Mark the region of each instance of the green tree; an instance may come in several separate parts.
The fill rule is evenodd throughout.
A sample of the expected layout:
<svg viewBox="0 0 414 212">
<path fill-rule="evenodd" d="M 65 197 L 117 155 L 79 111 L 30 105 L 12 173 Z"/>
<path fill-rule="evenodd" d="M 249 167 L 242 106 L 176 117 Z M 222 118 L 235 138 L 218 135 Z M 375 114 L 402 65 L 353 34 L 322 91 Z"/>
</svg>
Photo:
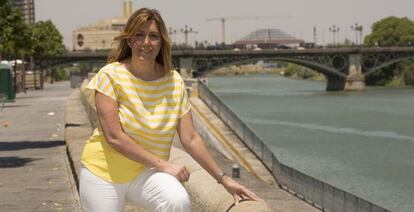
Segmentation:
<svg viewBox="0 0 414 212">
<path fill-rule="evenodd" d="M 49 61 L 47 60 L 61 55 L 65 52 L 65 48 L 63 44 L 63 38 L 62 36 L 53 23 L 49 20 L 45 21 L 39 21 L 35 23 L 32 27 L 32 38 L 34 43 L 33 46 L 33 55 L 36 60 Z M 50 74 L 51 80 L 52 83 L 60 75 L 57 73 L 57 69 L 49 69 L 47 76 Z M 43 68 L 44 63 L 41 63 L 40 66 L 41 71 L 43 72 Z"/>
<path fill-rule="evenodd" d="M 300 67 L 298 65 L 291 63 L 289 63 L 285 69 L 285 71 L 284 75 L 287 76 L 292 76 L 294 75 L 300 71 Z"/>
<path fill-rule="evenodd" d="M 372 33 L 368 35 L 364 38 L 364 44 L 370 46 L 406 46 L 414 41 L 414 22 L 406 17 L 402 18 L 399 18 L 391 16 L 374 23 L 372 26 Z"/>
<path fill-rule="evenodd" d="M 9 0 L 0 0 L 0 59 L 1 61 L 4 54 L 9 59 L 15 60 L 15 64 L 13 68 L 14 72 L 14 86 L 15 92 L 18 88 L 17 79 L 17 65 L 16 60 L 20 57 L 23 61 L 26 54 L 31 52 L 31 47 L 32 43 L 30 30 L 27 24 L 25 23 L 20 11 L 12 7 Z"/>
<path fill-rule="evenodd" d="M 297 65 L 298 64 L 289 63 L 286 67 L 284 71 L 284 75 L 290 77 L 298 79 L 316 79 L 319 75 L 318 73 L 310 69 L 303 66 Z"/>
<path fill-rule="evenodd" d="M 65 48 L 63 44 L 63 38 L 62 36 L 53 23 L 49 20 L 45 21 L 39 21 L 34 24 L 32 28 L 32 36 L 34 44 L 33 45 L 33 52 L 35 57 L 50 58 L 62 55 L 65 51 Z"/>
<path fill-rule="evenodd" d="M 0 60 L 3 55 L 7 55 L 9 58 L 16 59 L 20 57 L 26 53 L 30 52 L 32 43 L 30 30 L 28 26 L 24 21 L 20 12 L 16 9 L 11 7 L 9 0 L 0 0 L 0 56 Z"/>
<path fill-rule="evenodd" d="M 372 28 L 372 33 L 368 35 L 364 38 L 364 44 L 367 46 L 406 46 L 414 44 L 414 22 L 406 17 L 402 18 L 395 17 L 391 16 L 374 23 L 371 28 Z M 413 61 L 409 61 L 398 64 L 394 64 L 377 71 L 370 75 L 366 79 L 366 83 L 369 85 L 386 85 L 396 79 L 400 79 L 403 80 L 405 85 L 414 85 L 414 80 L 411 80 L 414 70 L 409 67 L 414 67 Z M 405 75 L 407 79 L 404 79 Z"/>
</svg>

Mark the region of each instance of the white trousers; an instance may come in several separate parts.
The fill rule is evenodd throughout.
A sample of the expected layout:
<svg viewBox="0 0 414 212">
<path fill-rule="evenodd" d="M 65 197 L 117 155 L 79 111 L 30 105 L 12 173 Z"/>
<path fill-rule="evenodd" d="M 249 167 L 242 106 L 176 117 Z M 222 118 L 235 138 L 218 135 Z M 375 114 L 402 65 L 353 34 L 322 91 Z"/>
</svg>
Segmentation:
<svg viewBox="0 0 414 212">
<path fill-rule="evenodd" d="M 147 169 L 131 182 L 124 184 L 116 184 L 103 180 L 92 173 L 86 168 L 82 166 L 80 174 L 80 192 L 82 208 L 84 212 L 120 212 L 124 211 L 124 205 L 126 200 L 131 201 L 152 211 L 163 212 L 187 212 L 191 211 L 191 205 L 188 194 L 180 182 L 174 177 L 165 173 Z"/>
</svg>

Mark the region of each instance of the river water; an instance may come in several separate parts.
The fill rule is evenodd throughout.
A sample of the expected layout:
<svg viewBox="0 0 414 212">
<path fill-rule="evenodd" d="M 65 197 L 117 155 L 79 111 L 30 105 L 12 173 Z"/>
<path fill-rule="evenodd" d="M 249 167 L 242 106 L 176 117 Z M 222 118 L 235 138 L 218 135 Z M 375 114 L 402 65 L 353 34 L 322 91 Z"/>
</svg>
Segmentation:
<svg viewBox="0 0 414 212">
<path fill-rule="evenodd" d="M 369 88 L 362 92 L 325 92 L 326 82 L 287 79 L 275 74 L 265 75 L 231 76 L 209 76 L 207 85 L 237 114 L 262 138 L 280 161 L 296 169 L 358 196 L 394 211 L 414 212 L 414 88 Z"/>
</svg>

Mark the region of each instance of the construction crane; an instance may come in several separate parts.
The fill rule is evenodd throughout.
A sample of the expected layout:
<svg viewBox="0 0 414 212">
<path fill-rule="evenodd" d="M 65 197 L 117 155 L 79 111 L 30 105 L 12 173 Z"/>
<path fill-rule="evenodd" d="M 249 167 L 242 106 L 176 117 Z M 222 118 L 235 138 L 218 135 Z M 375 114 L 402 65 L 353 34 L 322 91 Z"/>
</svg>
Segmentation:
<svg viewBox="0 0 414 212">
<path fill-rule="evenodd" d="M 287 18 L 287 16 L 233 16 L 232 17 L 228 17 L 210 18 L 205 20 L 208 21 L 221 21 L 222 27 L 222 41 L 224 45 L 225 43 L 225 23 L 229 20 L 256 20 L 263 19 L 282 18 Z"/>
</svg>

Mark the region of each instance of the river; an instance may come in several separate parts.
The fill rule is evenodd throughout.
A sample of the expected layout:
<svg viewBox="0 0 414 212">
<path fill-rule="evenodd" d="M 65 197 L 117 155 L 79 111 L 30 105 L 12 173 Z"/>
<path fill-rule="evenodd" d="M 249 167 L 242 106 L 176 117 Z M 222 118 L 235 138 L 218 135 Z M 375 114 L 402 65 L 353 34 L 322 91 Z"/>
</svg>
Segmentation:
<svg viewBox="0 0 414 212">
<path fill-rule="evenodd" d="M 208 76 L 208 87 L 217 95 L 261 137 L 280 161 L 296 169 L 358 196 L 394 211 L 410 212 L 414 211 L 414 88 L 376 88 L 368 87 L 364 92 L 325 92 L 326 82 L 288 79 L 275 74 L 264 75 L 230 76 Z"/>
</svg>

